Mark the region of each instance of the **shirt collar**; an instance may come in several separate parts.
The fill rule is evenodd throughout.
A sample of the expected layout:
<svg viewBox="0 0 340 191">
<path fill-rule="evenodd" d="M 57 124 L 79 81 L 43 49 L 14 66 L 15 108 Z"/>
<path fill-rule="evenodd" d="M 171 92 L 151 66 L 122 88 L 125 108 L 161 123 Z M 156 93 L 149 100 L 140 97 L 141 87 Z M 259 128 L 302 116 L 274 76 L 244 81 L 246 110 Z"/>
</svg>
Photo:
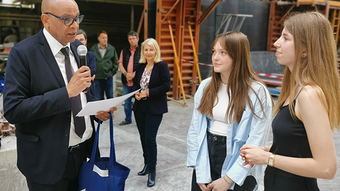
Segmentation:
<svg viewBox="0 0 340 191">
<path fill-rule="evenodd" d="M 131 51 L 135 50 L 137 50 L 135 49 L 139 46 L 138 45 L 135 47 L 130 46 L 130 50 L 133 50 Z"/>
<path fill-rule="evenodd" d="M 43 31 L 43 33 L 49 45 L 53 55 L 55 56 L 60 52 L 61 48 L 66 47 L 66 45 L 69 49 L 71 54 L 73 54 L 70 48 L 70 44 L 69 42 L 64 46 L 59 42 L 44 28 Z"/>
<path fill-rule="evenodd" d="M 105 48 L 101 48 L 100 44 L 98 42 L 98 48 L 101 49 L 106 49 L 108 46 L 108 44 L 106 44 Z"/>
</svg>

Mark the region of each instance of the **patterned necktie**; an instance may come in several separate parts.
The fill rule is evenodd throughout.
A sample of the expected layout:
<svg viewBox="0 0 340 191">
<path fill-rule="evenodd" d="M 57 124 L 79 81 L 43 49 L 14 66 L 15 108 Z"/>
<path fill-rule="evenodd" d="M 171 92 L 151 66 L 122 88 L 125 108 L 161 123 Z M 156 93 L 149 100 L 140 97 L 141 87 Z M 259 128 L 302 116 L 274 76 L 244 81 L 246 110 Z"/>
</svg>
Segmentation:
<svg viewBox="0 0 340 191">
<path fill-rule="evenodd" d="M 82 109 L 80 95 L 79 93 L 76 97 L 72 97 L 71 100 L 72 106 L 72 110 L 76 134 L 81 138 L 85 130 L 85 124 L 84 117 L 76 117 L 76 114 Z M 66 74 L 68 82 L 69 82 L 74 72 L 71 65 L 69 55 L 69 48 L 67 47 L 65 47 L 61 49 L 61 51 L 65 57 L 65 62 Z"/>
</svg>

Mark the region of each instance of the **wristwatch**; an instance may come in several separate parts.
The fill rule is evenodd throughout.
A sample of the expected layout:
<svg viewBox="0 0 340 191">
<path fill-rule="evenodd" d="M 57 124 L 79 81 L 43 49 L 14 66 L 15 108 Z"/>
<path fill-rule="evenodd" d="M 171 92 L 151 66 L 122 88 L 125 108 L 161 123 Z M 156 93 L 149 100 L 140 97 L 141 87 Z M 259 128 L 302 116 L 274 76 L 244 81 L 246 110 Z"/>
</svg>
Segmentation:
<svg viewBox="0 0 340 191">
<path fill-rule="evenodd" d="M 271 154 L 271 155 L 268 159 L 268 165 L 272 167 L 274 167 L 275 159 L 274 160 L 275 154 Z"/>
</svg>

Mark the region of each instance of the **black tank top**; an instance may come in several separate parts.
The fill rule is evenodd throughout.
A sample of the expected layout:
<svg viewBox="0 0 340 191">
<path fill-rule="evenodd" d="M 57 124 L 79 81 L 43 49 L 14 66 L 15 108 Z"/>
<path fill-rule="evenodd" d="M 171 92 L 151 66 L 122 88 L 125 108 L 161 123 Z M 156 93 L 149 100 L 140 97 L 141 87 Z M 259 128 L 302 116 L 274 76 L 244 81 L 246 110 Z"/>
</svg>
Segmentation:
<svg viewBox="0 0 340 191">
<path fill-rule="evenodd" d="M 294 120 L 290 113 L 288 104 L 284 106 L 281 106 L 279 111 L 272 123 L 273 137 L 273 142 L 272 146 L 270 150 L 271 153 L 285 156 L 303 158 L 313 158 L 310 148 L 308 139 L 304 125 L 302 121 L 297 118 Z M 278 169 L 279 173 L 291 177 L 301 177 Z M 293 104 L 293 108 L 295 108 L 296 99 L 294 99 Z"/>
</svg>

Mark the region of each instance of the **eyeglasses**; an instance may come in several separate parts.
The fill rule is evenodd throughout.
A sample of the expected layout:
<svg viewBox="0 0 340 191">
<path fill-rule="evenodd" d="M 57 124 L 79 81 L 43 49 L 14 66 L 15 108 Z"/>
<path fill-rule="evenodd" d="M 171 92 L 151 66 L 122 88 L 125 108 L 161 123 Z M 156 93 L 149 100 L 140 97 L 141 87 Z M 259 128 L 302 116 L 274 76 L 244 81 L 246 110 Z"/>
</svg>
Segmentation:
<svg viewBox="0 0 340 191">
<path fill-rule="evenodd" d="M 80 14 L 79 16 L 75 18 L 71 17 L 68 17 L 64 18 L 53 14 L 48 12 L 47 12 L 43 14 L 48 14 L 52 15 L 57 18 L 62 19 L 64 20 L 64 24 L 67 26 L 71 26 L 74 22 L 74 21 L 79 25 L 82 21 L 84 17 L 84 15 Z"/>
</svg>

